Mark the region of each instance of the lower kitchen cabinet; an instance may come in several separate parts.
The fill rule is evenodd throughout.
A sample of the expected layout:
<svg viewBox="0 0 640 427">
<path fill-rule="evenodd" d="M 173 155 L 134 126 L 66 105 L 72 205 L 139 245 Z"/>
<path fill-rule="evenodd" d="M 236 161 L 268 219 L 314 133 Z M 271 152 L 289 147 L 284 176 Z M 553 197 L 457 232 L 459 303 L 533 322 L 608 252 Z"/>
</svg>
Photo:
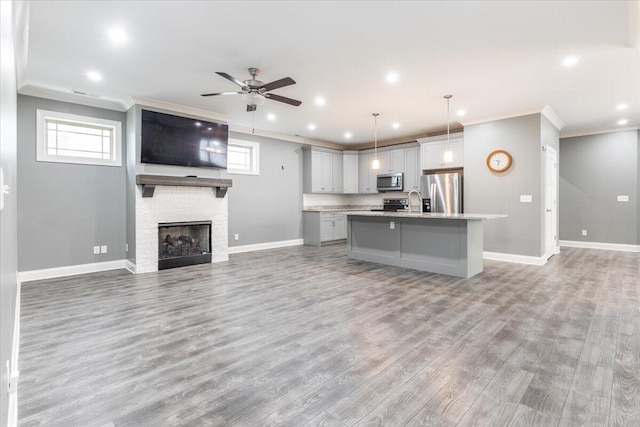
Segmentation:
<svg viewBox="0 0 640 427">
<path fill-rule="evenodd" d="M 325 243 L 346 239 L 347 235 L 347 228 L 346 215 L 332 212 L 325 212 L 305 211 L 303 214 L 303 239 L 305 245 L 320 246 Z"/>
</svg>

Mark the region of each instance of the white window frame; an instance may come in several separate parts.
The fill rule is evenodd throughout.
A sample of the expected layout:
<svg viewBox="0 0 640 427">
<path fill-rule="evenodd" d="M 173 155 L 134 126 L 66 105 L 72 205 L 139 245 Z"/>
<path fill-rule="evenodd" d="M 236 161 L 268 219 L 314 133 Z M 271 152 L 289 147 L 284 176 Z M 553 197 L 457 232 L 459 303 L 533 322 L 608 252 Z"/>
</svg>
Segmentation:
<svg viewBox="0 0 640 427">
<path fill-rule="evenodd" d="M 233 139 L 228 139 L 228 147 L 235 146 L 251 149 L 252 163 L 252 167 L 250 170 L 240 169 L 227 168 L 227 172 L 233 174 L 256 175 L 260 175 L 260 144 L 257 142 L 248 141 Z"/>
<path fill-rule="evenodd" d="M 37 109 L 37 161 L 48 162 L 65 163 L 106 166 L 122 166 L 122 127 L 121 122 L 110 120 L 78 115 Z M 58 121 L 67 122 L 73 125 L 85 125 L 93 127 L 107 127 L 112 129 L 113 133 L 113 138 L 111 150 L 112 155 L 111 159 L 94 159 L 81 157 L 53 155 L 48 154 L 47 135 L 47 119 Z"/>
</svg>

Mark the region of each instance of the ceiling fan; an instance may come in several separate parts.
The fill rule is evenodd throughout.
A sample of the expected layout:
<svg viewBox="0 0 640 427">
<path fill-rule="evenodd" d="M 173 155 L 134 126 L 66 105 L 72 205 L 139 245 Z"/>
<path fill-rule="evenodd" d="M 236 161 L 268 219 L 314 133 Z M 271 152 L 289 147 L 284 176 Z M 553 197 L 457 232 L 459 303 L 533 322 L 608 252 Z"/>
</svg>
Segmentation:
<svg viewBox="0 0 640 427">
<path fill-rule="evenodd" d="M 247 104 L 247 111 L 254 111 L 268 99 L 286 103 L 295 106 L 299 106 L 303 102 L 293 99 L 267 92 L 297 83 L 289 77 L 286 77 L 266 84 L 256 78 L 261 71 L 257 68 L 252 67 L 248 69 L 251 79 L 242 81 L 224 72 L 217 72 L 215 73 L 233 82 L 241 87 L 243 91 L 233 92 L 210 93 L 202 94 L 200 96 L 210 96 L 225 95 L 242 94 Z"/>
</svg>

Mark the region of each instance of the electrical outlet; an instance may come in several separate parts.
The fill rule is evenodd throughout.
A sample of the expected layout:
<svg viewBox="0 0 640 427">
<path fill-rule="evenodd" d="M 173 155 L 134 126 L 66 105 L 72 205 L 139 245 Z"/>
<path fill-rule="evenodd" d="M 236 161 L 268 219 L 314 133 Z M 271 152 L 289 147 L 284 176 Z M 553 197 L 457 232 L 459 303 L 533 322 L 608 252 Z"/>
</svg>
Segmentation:
<svg viewBox="0 0 640 427">
<path fill-rule="evenodd" d="M 125 251 L 128 252 L 129 248 L 128 244 L 125 244 Z"/>
<path fill-rule="evenodd" d="M 391 230 L 395 229 L 395 223 L 394 221 L 390 221 L 390 228 Z"/>
<path fill-rule="evenodd" d="M 93 254 L 100 254 L 100 246 L 94 246 L 93 249 Z"/>
<path fill-rule="evenodd" d="M 239 234 L 235 233 L 237 234 L 234 234 L 234 240 L 237 240 L 235 241 L 239 240 Z"/>
<path fill-rule="evenodd" d="M 587 230 L 582 230 L 582 236 L 587 236 Z"/>
<path fill-rule="evenodd" d="M 532 201 L 532 195 L 521 195 L 520 198 L 520 202 L 523 203 L 531 203 Z"/>
<path fill-rule="evenodd" d="M 629 200 L 629 196 L 627 195 L 618 195 L 617 197 L 617 201 L 620 202 L 628 202 Z"/>
<path fill-rule="evenodd" d="M 104 245 L 100 247 L 100 252 L 103 254 L 107 253 L 107 245 Z"/>
</svg>

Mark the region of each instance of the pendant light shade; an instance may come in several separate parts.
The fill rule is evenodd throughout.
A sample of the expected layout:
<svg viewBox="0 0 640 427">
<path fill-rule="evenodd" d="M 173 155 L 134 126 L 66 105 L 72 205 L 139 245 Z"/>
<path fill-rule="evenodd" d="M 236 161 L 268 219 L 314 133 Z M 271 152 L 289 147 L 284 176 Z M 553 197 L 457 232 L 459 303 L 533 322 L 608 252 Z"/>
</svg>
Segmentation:
<svg viewBox="0 0 640 427">
<path fill-rule="evenodd" d="M 379 113 L 373 113 L 374 119 L 374 159 L 372 162 L 372 169 L 377 170 L 380 168 L 380 164 L 378 159 L 377 156 L 377 118 L 379 115 Z"/>
<path fill-rule="evenodd" d="M 443 160 L 444 163 L 449 163 L 453 162 L 453 153 L 450 148 L 450 99 L 454 96 L 449 94 L 444 96 L 447 101 L 447 140 L 444 147 Z"/>
</svg>

